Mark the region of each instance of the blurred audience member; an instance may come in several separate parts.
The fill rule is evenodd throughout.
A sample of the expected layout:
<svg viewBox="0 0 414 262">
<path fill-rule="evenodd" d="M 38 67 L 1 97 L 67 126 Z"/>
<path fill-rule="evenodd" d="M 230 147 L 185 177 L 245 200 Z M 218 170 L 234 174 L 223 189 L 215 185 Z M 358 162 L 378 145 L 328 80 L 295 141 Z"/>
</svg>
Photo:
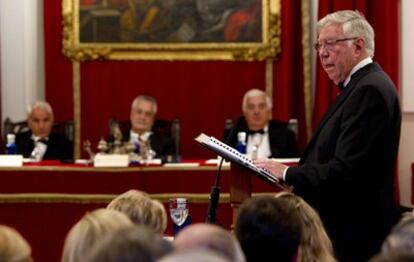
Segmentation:
<svg viewBox="0 0 414 262">
<path fill-rule="evenodd" d="M 247 200 L 240 207 L 238 216 L 235 228 L 235 232 L 248 262 L 257 261 L 287 261 L 285 262 L 297 261 L 302 234 L 302 222 L 298 215 L 297 209 L 281 198 L 277 198 L 270 196 L 258 196 Z"/>
<path fill-rule="evenodd" d="M 73 159 L 73 148 L 72 144 L 64 135 L 52 132 L 52 128 L 54 123 L 54 118 L 53 111 L 49 103 L 42 101 L 37 101 L 28 107 L 27 112 L 27 122 L 30 129 L 29 131 L 17 134 L 16 139 L 17 152 L 27 158 L 31 157 L 36 160 L 49 159 L 61 159 L 59 160 Z"/>
<path fill-rule="evenodd" d="M 245 132 L 247 141 L 246 142 L 247 147 L 246 154 L 254 159 L 259 158 L 281 158 L 294 157 L 298 155 L 296 137 L 295 133 L 289 129 L 287 124 L 276 120 L 272 120 L 272 102 L 269 96 L 264 91 L 257 89 L 251 89 L 244 94 L 242 108 L 244 116 L 239 119 L 235 124 L 234 130 L 232 136 L 224 139 L 229 139 L 229 145 L 235 147 L 237 143 L 238 133 L 241 132 Z"/>
<path fill-rule="evenodd" d="M 230 262 L 232 261 L 215 252 L 211 250 L 199 249 L 201 250 L 190 250 L 179 252 L 175 252 L 160 259 L 158 262 L 195 262 L 193 261 L 202 262 Z"/>
<path fill-rule="evenodd" d="M 132 222 L 138 225 L 144 225 L 151 229 L 155 233 L 163 234 L 167 226 L 167 214 L 165 209 L 162 203 L 157 200 L 151 198 L 147 193 L 137 190 L 130 190 L 115 198 L 108 204 L 107 208 L 119 211 L 125 214 L 130 218 Z"/>
<path fill-rule="evenodd" d="M 86 256 L 93 246 L 105 236 L 111 232 L 121 228 L 133 226 L 133 224 L 129 218 L 124 214 L 118 211 L 103 209 L 98 209 L 83 216 L 71 229 L 66 237 L 63 250 L 62 262 L 80 262 L 85 260 Z"/>
<path fill-rule="evenodd" d="M 298 262 L 329 262 L 336 261 L 334 257 L 332 244 L 326 232 L 322 222 L 317 212 L 300 197 L 288 192 L 281 192 L 276 195 L 276 197 L 285 202 L 296 211 L 301 223 L 302 228 L 300 246 L 300 254 L 298 257 Z"/>
<path fill-rule="evenodd" d="M 201 249 L 205 249 L 214 251 L 220 254 L 229 259 L 229 261 L 238 262 L 244 262 L 245 260 L 244 256 L 239 243 L 235 237 L 229 232 L 218 226 L 210 224 L 204 224 L 200 223 L 191 225 L 185 228 L 178 234 L 173 243 L 177 251 L 185 251 Z"/>
<path fill-rule="evenodd" d="M 164 239 L 163 237 L 149 229 L 146 226 L 142 225 L 117 230 L 106 235 L 103 240 L 94 246 L 84 261 L 91 262 L 150 262 L 155 261 L 159 258 L 173 251 L 172 245 L 170 241 Z"/>
<path fill-rule="evenodd" d="M 392 258 L 396 254 L 404 254 L 408 256 L 414 257 L 414 215 L 413 211 L 408 213 L 405 213 L 401 220 L 393 227 L 390 233 L 386 238 L 382 245 L 381 252 L 380 251 L 381 256 L 377 256 L 384 258 L 392 255 Z"/>
<path fill-rule="evenodd" d="M 4 225 L 0 225 L 0 262 L 32 262 L 31 252 L 31 248 L 25 239 L 14 229 L 8 226 Z"/>
</svg>

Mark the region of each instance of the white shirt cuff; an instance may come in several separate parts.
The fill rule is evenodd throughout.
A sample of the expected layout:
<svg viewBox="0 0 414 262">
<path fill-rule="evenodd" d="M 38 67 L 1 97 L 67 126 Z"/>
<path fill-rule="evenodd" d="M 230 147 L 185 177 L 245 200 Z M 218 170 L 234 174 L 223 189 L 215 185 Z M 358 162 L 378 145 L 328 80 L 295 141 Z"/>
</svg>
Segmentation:
<svg viewBox="0 0 414 262">
<path fill-rule="evenodd" d="M 289 167 L 287 167 L 283 172 L 283 181 L 286 181 L 286 174 Z"/>
</svg>

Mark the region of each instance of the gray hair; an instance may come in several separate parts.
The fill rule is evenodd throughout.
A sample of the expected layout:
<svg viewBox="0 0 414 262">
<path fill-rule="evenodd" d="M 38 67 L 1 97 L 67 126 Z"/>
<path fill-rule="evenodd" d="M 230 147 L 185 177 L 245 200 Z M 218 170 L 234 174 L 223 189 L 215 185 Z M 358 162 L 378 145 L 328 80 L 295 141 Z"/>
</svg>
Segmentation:
<svg viewBox="0 0 414 262">
<path fill-rule="evenodd" d="M 43 110 L 49 113 L 52 118 L 53 118 L 53 112 L 52 108 L 48 102 L 39 100 L 32 103 L 32 104 L 27 107 L 27 111 L 26 111 L 28 118 L 34 109 L 39 109 Z"/>
<path fill-rule="evenodd" d="M 250 89 L 250 90 L 246 92 L 243 98 L 242 107 L 242 111 L 245 112 L 247 111 L 247 102 L 248 98 L 254 97 L 263 96 L 265 97 L 266 103 L 268 107 L 268 109 L 272 109 L 273 104 L 270 98 L 264 91 L 257 89 Z"/>
<path fill-rule="evenodd" d="M 346 37 L 351 37 L 355 36 L 362 37 L 365 42 L 366 51 L 371 59 L 374 55 L 375 47 L 375 35 L 374 31 L 372 27 L 365 18 L 359 11 L 345 10 L 335 12 L 327 15 L 317 22 L 317 35 L 319 35 L 320 31 L 324 28 L 330 25 L 335 24 L 340 24 Z"/>
<path fill-rule="evenodd" d="M 153 111 L 154 115 L 157 113 L 157 102 L 155 98 L 151 96 L 145 95 L 139 95 L 141 96 L 137 96 L 133 101 L 131 105 L 131 110 L 137 107 L 139 102 L 144 101 L 145 101 L 149 102 L 153 104 L 154 112 Z"/>
</svg>

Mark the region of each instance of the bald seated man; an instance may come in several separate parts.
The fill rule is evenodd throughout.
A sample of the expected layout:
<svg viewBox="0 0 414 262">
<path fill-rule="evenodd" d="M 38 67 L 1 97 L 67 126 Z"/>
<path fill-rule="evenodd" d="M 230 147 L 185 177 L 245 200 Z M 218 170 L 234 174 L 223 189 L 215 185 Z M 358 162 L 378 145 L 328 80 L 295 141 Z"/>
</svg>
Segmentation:
<svg viewBox="0 0 414 262">
<path fill-rule="evenodd" d="M 216 225 L 203 223 L 196 224 L 193 224 L 186 227 L 180 232 L 174 240 L 173 245 L 177 251 L 185 251 L 205 249 L 214 251 L 233 262 L 244 262 L 245 258 L 239 243 L 235 237 L 231 233 Z"/>
<path fill-rule="evenodd" d="M 73 145 L 64 135 L 52 132 L 52 130 L 54 119 L 53 111 L 49 103 L 45 101 L 36 101 L 28 107 L 27 114 L 27 122 L 30 130 L 22 133 L 17 134 L 16 139 L 17 152 L 27 158 L 31 157 L 36 160 L 49 160 L 53 159 L 60 160 L 73 160 Z"/>
</svg>

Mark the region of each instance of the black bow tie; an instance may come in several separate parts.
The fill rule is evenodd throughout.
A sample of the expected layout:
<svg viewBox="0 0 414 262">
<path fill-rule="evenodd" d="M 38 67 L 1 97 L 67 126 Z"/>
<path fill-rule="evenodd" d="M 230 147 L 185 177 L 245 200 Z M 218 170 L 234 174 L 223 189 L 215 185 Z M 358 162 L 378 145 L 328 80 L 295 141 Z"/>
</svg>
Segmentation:
<svg viewBox="0 0 414 262">
<path fill-rule="evenodd" d="M 340 82 L 339 84 L 338 82 L 338 88 L 341 90 L 339 91 L 343 91 L 344 87 L 345 89 L 344 82 Z"/>
<path fill-rule="evenodd" d="M 249 130 L 248 133 L 249 135 L 260 134 L 264 134 L 265 133 L 263 129 L 258 129 L 260 130 Z"/>
</svg>

